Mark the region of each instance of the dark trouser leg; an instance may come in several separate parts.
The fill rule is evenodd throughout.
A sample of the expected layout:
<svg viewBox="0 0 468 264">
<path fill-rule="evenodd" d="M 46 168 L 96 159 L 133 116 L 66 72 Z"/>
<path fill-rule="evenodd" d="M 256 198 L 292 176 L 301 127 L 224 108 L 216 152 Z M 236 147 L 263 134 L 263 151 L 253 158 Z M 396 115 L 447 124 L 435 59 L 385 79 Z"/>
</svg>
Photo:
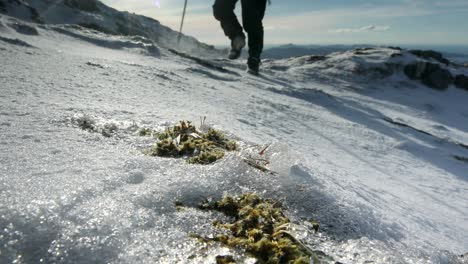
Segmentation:
<svg viewBox="0 0 468 264">
<path fill-rule="evenodd" d="M 248 34 L 249 57 L 260 58 L 263 49 L 264 33 L 263 25 L 262 21 L 264 17 L 266 8 L 267 0 L 241 0 L 242 4 L 242 8 L 243 24 L 245 30 Z"/>
<path fill-rule="evenodd" d="M 235 6 L 238 0 L 216 0 L 213 6 L 213 12 L 214 16 L 217 20 L 221 22 L 221 26 L 224 31 L 225 35 L 232 40 L 237 36 L 245 36 L 242 28 L 238 21 L 238 20 L 234 12 Z"/>
</svg>

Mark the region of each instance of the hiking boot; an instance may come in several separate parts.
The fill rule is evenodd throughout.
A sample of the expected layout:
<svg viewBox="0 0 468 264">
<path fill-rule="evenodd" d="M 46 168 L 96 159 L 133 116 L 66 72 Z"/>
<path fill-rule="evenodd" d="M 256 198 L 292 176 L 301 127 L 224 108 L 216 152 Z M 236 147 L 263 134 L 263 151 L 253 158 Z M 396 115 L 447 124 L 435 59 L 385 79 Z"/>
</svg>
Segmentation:
<svg viewBox="0 0 468 264">
<path fill-rule="evenodd" d="M 244 48 L 246 44 L 245 37 L 241 36 L 236 36 L 231 42 L 231 49 L 228 55 L 229 60 L 233 60 L 237 59 L 241 56 L 241 52 L 243 48 Z"/>
<path fill-rule="evenodd" d="M 261 62 L 259 58 L 253 57 L 249 57 L 248 61 L 247 62 L 248 68 L 247 72 L 254 75 L 259 75 L 259 67 Z"/>
</svg>

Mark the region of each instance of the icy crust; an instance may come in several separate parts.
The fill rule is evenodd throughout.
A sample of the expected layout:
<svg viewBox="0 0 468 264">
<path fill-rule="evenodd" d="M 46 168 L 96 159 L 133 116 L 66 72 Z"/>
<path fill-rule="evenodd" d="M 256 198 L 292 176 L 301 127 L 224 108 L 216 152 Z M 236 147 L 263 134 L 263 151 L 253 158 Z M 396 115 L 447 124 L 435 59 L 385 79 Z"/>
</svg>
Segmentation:
<svg viewBox="0 0 468 264">
<path fill-rule="evenodd" d="M 255 193 L 267 198 L 281 201 L 293 225 L 288 231 L 292 236 L 312 250 L 321 251 L 343 263 L 461 263 L 457 257 L 447 252 L 435 252 L 429 255 L 414 250 L 409 251 L 397 243 L 393 243 L 391 227 L 372 228 L 376 223 L 375 215 L 363 205 L 358 211 L 340 206 L 339 196 L 330 197 L 332 190 L 315 178 L 309 169 L 303 165 L 299 154 L 279 142 L 270 146 L 263 157 L 270 161 L 269 168 L 276 173 L 265 173 L 248 165 L 243 158 L 265 148 L 237 138 L 241 150 L 236 153 L 230 153 L 223 159 L 211 165 L 190 165 L 179 159 L 156 158 L 143 155 L 141 151 L 153 143 L 139 134 L 140 128 L 151 125 L 162 132 L 173 124 L 168 122 L 140 125 L 134 121 L 111 120 L 86 114 L 75 114 L 51 122 L 60 134 L 66 133 L 67 137 L 58 137 L 54 140 L 57 145 L 68 144 L 68 150 L 59 157 L 49 156 L 49 163 L 70 164 L 61 172 L 48 174 L 46 165 L 40 174 L 40 186 L 34 181 L 39 179 L 31 174 L 25 186 L 13 185 L 2 180 L 0 216 L 1 231 L 0 240 L 1 245 L 0 258 L 1 262 L 30 263 L 49 262 L 62 263 L 92 263 L 104 261 L 111 263 L 147 262 L 158 263 L 214 263 L 217 256 L 232 255 L 238 263 L 255 263 L 255 259 L 241 250 L 226 247 L 221 243 L 207 243 L 193 237 L 193 232 L 205 237 L 213 237 L 221 231 L 213 225 L 213 221 L 229 221 L 226 215 L 197 208 L 206 201 L 218 200 L 227 195 L 237 196 L 247 193 Z M 100 167 L 101 172 L 84 171 L 74 172 L 76 160 L 84 157 L 101 165 L 90 166 L 94 170 Z M 114 127 L 109 135 L 105 128 L 110 126 Z M 316 232 L 315 221 L 319 221 L 320 229 Z M 365 234 L 382 239 L 369 239 Z M 39 153 L 23 153 L 27 155 L 35 155 Z M 38 166 L 34 161 L 29 166 Z M 184 204 L 182 209 L 176 204 Z M 91 150 L 83 152 L 85 147 Z"/>
</svg>

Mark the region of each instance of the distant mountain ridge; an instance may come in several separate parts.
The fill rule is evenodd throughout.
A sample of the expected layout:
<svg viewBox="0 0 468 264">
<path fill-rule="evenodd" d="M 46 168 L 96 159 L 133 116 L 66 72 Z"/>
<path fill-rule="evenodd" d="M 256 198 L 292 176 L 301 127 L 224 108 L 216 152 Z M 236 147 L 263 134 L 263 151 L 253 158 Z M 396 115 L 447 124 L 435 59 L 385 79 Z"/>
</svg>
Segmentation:
<svg viewBox="0 0 468 264">
<path fill-rule="evenodd" d="M 263 58 L 276 59 L 283 59 L 293 57 L 297 57 L 311 55 L 327 55 L 334 52 L 341 52 L 351 50 L 358 48 L 368 48 L 375 47 L 375 45 L 370 45 L 366 44 L 356 45 L 303 45 L 288 44 L 266 49 L 263 54 Z"/>
<path fill-rule="evenodd" d="M 263 58 L 274 59 L 284 59 L 293 57 L 297 57 L 313 55 L 327 55 L 336 52 L 342 52 L 359 48 L 374 48 L 379 46 L 377 45 L 365 44 L 343 45 L 303 45 L 288 44 L 284 45 L 276 46 L 264 49 Z M 448 46 L 444 48 L 443 46 L 428 46 L 422 48 L 427 49 L 435 50 L 442 53 L 446 57 L 455 62 L 468 62 L 468 50 L 458 47 L 454 48 Z M 407 46 L 403 45 L 402 48 L 415 49 L 421 49 L 421 46 Z"/>
<path fill-rule="evenodd" d="M 0 0 L 0 13 L 1 13 L 27 21 L 44 24 L 73 24 L 110 34 L 118 35 L 139 36 L 147 38 L 162 47 L 168 48 L 172 48 L 176 47 L 180 50 L 197 54 L 202 54 L 205 56 L 210 54 L 217 55 L 222 54 L 212 46 L 201 42 L 194 38 L 182 34 L 180 44 L 178 42 L 179 33 L 163 25 L 158 21 L 148 17 L 114 9 L 97 0 L 66 0 L 62 1 L 48 0 Z"/>
</svg>

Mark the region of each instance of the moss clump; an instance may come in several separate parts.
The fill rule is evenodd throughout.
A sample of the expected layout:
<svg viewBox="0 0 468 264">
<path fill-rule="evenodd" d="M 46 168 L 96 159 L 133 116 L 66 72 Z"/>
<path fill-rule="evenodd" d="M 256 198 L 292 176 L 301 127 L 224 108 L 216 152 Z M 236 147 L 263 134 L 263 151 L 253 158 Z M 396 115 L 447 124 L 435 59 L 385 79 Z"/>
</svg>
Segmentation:
<svg viewBox="0 0 468 264">
<path fill-rule="evenodd" d="M 201 205 L 201 209 L 219 211 L 233 218 L 233 222 L 229 223 L 223 223 L 215 221 L 214 225 L 223 229 L 230 230 L 225 234 L 220 234 L 213 238 L 201 238 L 205 241 L 215 241 L 234 248 L 241 248 L 254 257 L 258 259 L 259 263 L 274 264 L 272 263 L 305 264 L 309 264 L 312 258 L 317 263 L 321 263 L 320 258 L 312 251 L 307 248 L 287 231 L 290 221 L 284 214 L 281 206 L 279 203 L 263 199 L 254 194 L 246 194 L 236 198 L 230 197 L 226 197 L 219 201 L 211 203 L 206 203 Z"/>
<path fill-rule="evenodd" d="M 180 124 L 170 128 L 156 136 L 159 140 L 153 148 L 147 153 L 152 156 L 169 157 L 179 157 L 188 156 L 188 163 L 195 164 L 210 164 L 224 157 L 225 151 L 232 151 L 237 149 L 237 144 L 233 141 L 227 139 L 222 132 L 211 128 L 205 133 L 198 130 L 189 122 L 181 121 Z"/>
<path fill-rule="evenodd" d="M 82 116 L 75 119 L 76 124 L 77 122 L 78 127 L 82 129 L 82 130 L 93 131 L 96 129 L 96 122 L 92 117 L 85 115 Z"/>
<path fill-rule="evenodd" d="M 188 159 L 188 163 L 193 164 L 211 164 L 224 157 L 224 151 L 220 149 L 214 148 L 215 149 L 208 148 L 201 152 L 200 153 L 199 155 L 192 157 Z"/>
</svg>

